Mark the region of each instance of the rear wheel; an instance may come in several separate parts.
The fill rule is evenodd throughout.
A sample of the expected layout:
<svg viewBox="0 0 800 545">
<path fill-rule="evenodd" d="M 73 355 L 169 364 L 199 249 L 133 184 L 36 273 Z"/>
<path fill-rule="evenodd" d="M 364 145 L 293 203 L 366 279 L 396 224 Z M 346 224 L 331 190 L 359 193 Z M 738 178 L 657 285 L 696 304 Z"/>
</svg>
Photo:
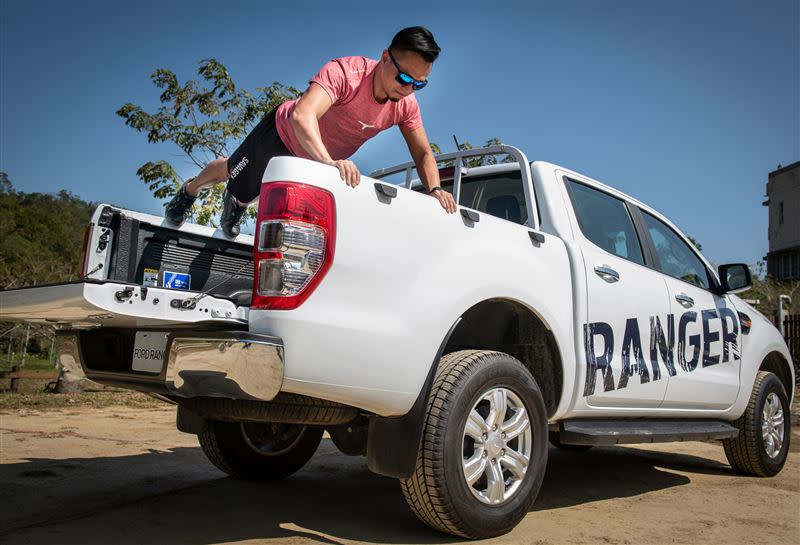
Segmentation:
<svg viewBox="0 0 800 545">
<path fill-rule="evenodd" d="M 732 468 L 743 473 L 765 477 L 774 476 L 780 471 L 785 463 L 789 448 L 791 429 L 789 401 L 782 383 L 777 376 L 769 372 L 759 371 L 756 378 L 748 405 L 744 413 L 734 424 L 739 430 L 739 434 L 736 438 L 723 441 L 726 456 Z"/>
<path fill-rule="evenodd" d="M 285 478 L 302 468 L 311 458 L 320 444 L 323 431 L 321 427 L 292 424 L 237 422 L 228 422 L 209 420 L 198 437 L 203 451 L 211 462 L 218 468 L 228 474 L 240 478 L 273 480 Z"/>
<path fill-rule="evenodd" d="M 487 538 L 507 533 L 526 515 L 540 488 L 547 460 L 547 422 L 543 397 L 533 377 L 519 361 L 505 353 L 482 351 L 461 351 L 446 355 L 440 361 L 429 402 L 422 443 L 413 475 L 409 479 L 401 480 L 401 488 L 408 505 L 422 521 L 435 529 L 469 538 Z"/>
</svg>

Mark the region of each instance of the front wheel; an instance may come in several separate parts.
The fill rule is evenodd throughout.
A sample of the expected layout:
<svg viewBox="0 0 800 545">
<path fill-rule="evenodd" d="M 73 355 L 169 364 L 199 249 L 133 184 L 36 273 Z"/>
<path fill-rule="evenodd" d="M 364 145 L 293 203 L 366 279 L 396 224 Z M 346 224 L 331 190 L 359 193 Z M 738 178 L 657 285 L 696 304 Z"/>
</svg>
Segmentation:
<svg viewBox="0 0 800 545">
<path fill-rule="evenodd" d="M 547 460 L 547 419 L 543 398 L 535 379 L 518 360 L 504 353 L 484 351 L 458 351 L 441 358 L 429 400 L 423 438 L 413 475 L 400 483 L 407 504 L 421 520 L 435 529 L 468 538 L 487 538 L 507 533 L 526 515 L 541 486 Z"/>
<path fill-rule="evenodd" d="M 774 476 L 782 469 L 788 454 L 791 433 L 790 410 L 788 398 L 782 383 L 774 373 L 759 371 L 756 378 L 748 405 L 744 413 L 734 424 L 739 430 L 739 434 L 736 438 L 723 441 L 726 456 L 732 468 L 742 473 L 765 477 Z"/>
<path fill-rule="evenodd" d="M 244 479 L 265 480 L 273 480 L 285 478 L 302 468 L 311 458 L 320 444 L 323 432 L 323 428 L 294 424 L 231 422 L 208 420 L 203 430 L 198 436 L 203 451 L 211 462 L 218 468 L 229 475 Z"/>
</svg>

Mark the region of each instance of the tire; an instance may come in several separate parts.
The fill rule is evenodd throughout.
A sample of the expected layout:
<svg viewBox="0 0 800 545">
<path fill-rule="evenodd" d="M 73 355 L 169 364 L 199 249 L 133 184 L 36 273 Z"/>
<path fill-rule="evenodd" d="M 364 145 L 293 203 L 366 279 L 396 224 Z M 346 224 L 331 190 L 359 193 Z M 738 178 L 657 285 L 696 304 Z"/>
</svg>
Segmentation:
<svg viewBox="0 0 800 545">
<path fill-rule="evenodd" d="M 347 423 L 358 417 L 358 409 L 334 402 L 291 393 L 280 392 L 274 400 L 268 402 L 210 397 L 189 398 L 181 400 L 181 404 L 193 412 L 210 419 L 217 420 L 289 423 L 293 424 L 332 425 L 339 425 Z"/>
<path fill-rule="evenodd" d="M 560 438 L 559 432 L 553 431 L 549 431 L 549 442 L 554 446 L 561 450 L 577 452 L 583 452 L 588 450 L 592 448 L 592 445 L 577 445 L 567 444 L 561 443 Z"/>
<path fill-rule="evenodd" d="M 547 416 L 541 391 L 529 372 L 518 360 L 504 353 L 484 351 L 460 351 L 445 355 L 440 361 L 429 399 L 422 442 L 412 477 L 399 481 L 407 503 L 420 520 L 437 530 L 472 539 L 494 537 L 510 531 L 528 512 L 540 489 L 547 461 Z M 516 472 L 509 469 L 519 453 L 529 452 L 527 466 L 516 462 Z M 466 461 L 473 467 L 473 483 L 469 484 L 465 475 Z M 494 407 L 502 407 L 501 398 L 506 400 L 506 411 L 498 420 Z M 526 416 L 528 425 L 520 424 Z M 473 418 L 467 418 L 474 413 L 480 420 Z M 507 430 L 508 436 L 500 435 Z"/>
<path fill-rule="evenodd" d="M 217 468 L 230 475 L 241 479 L 264 480 L 276 480 L 288 477 L 303 467 L 311 458 L 320 444 L 323 432 L 323 428 L 292 424 L 280 424 L 236 422 L 227 422 L 208 420 L 203 430 L 198 436 L 201 447 L 207 457 Z"/>
<path fill-rule="evenodd" d="M 781 470 L 786 460 L 789 448 L 791 434 L 790 409 L 787 395 L 781 382 L 775 374 L 769 372 L 759 371 L 756 378 L 747 408 L 744 413 L 733 425 L 739 429 L 739 434 L 736 438 L 723 440 L 725 454 L 732 468 L 741 473 L 763 477 L 775 476 Z M 779 446 L 774 439 L 782 435 Z M 782 430 L 777 423 L 782 416 Z M 774 431 L 770 440 L 769 431 Z"/>
</svg>

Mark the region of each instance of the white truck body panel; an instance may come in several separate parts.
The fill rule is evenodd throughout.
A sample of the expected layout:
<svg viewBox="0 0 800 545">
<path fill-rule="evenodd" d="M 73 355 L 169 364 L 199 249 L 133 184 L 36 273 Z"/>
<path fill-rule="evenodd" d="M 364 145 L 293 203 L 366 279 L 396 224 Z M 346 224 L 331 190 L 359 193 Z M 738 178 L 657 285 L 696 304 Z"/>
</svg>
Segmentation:
<svg viewBox="0 0 800 545">
<path fill-rule="evenodd" d="M 264 181 L 294 181 L 324 188 L 334 194 L 337 207 L 337 240 L 333 266 L 319 287 L 300 308 L 290 311 L 250 311 L 250 331 L 282 337 L 286 351 L 285 390 L 356 404 L 382 415 L 405 414 L 416 399 L 444 337 L 459 316 L 474 305 L 488 299 L 505 298 L 518 301 L 538 314 L 558 338 L 571 338 L 574 333 L 570 314 L 572 289 L 569 275 L 551 273 L 570 269 L 562 241 L 550 236 L 538 248 L 531 243 L 527 228 L 482 213 L 480 222 L 469 227 L 460 214 L 447 215 L 435 199 L 400 187 L 390 206 L 377 202 L 373 180 L 365 176 L 354 190 L 343 183 L 335 170 L 315 162 L 278 157 L 270 162 Z M 566 362 L 574 359 L 571 344 L 561 356 Z"/>
</svg>

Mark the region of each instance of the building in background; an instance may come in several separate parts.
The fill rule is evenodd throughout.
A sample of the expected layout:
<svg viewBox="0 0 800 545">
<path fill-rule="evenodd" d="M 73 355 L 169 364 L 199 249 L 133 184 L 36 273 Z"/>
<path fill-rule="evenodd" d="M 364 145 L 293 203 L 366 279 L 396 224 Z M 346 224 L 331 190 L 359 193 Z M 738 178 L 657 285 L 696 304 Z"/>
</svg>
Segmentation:
<svg viewBox="0 0 800 545">
<path fill-rule="evenodd" d="M 766 189 L 767 200 L 762 204 L 769 207 L 769 225 L 768 229 L 769 253 L 764 258 L 767 263 L 767 274 L 780 281 L 800 280 L 800 161 L 769 173 Z"/>
</svg>

